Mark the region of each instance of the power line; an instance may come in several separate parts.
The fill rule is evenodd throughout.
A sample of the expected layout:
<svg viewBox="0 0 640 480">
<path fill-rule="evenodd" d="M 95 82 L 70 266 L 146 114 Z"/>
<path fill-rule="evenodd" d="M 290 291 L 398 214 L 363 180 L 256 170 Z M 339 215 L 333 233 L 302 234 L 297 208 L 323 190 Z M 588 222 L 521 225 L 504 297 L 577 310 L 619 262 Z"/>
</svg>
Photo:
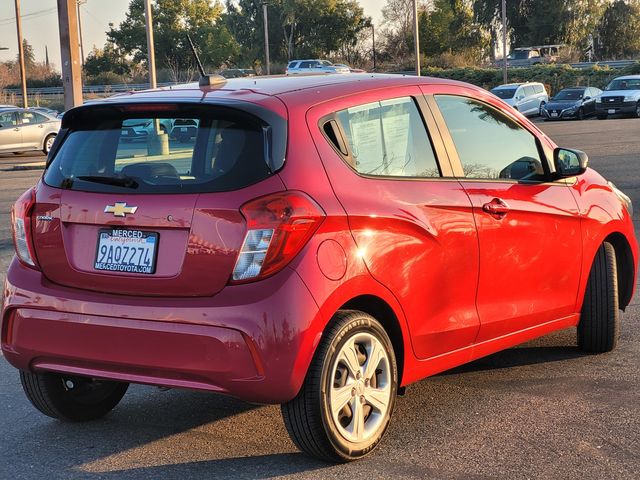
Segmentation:
<svg viewBox="0 0 640 480">
<path fill-rule="evenodd" d="M 57 7 L 52 7 L 54 8 L 50 8 L 33 12 L 27 14 L 21 15 L 21 19 L 24 21 L 38 18 L 52 14 L 57 11 Z M 9 18 L 0 19 L 0 26 L 9 25 L 14 24 L 16 20 L 16 17 L 7 17 Z"/>
</svg>

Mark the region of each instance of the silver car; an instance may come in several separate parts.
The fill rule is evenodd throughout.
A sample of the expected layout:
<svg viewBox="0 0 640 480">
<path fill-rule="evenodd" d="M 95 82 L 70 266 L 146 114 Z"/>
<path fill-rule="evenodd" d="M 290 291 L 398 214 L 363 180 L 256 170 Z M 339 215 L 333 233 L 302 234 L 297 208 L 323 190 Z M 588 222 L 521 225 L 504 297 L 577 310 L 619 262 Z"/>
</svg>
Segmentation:
<svg viewBox="0 0 640 480">
<path fill-rule="evenodd" d="M 542 83 L 534 82 L 528 83 L 517 83 L 500 85 L 491 90 L 492 93 L 514 108 L 526 116 L 537 115 L 542 115 L 542 111 L 549 99 L 545 86 Z"/>
<path fill-rule="evenodd" d="M 16 107 L 10 108 L 0 108 L 0 153 L 17 153 L 40 150 L 45 154 L 49 153 L 61 125 L 61 120 L 43 113 Z"/>
<path fill-rule="evenodd" d="M 286 69 L 286 74 L 289 75 L 299 74 L 328 73 L 350 73 L 350 69 L 345 65 L 333 65 L 329 60 L 310 59 L 308 60 L 294 60 L 289 63 Z"/>
</svg>

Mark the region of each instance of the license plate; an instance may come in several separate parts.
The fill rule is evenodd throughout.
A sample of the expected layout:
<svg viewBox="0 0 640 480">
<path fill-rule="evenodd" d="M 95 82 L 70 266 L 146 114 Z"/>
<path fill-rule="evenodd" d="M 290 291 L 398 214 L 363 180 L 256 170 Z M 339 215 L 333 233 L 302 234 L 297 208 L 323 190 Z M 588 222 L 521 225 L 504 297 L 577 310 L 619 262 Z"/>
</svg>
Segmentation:
<svg viewBox="0 0 640 480">
<path fill-rule="evenodd" d="M 188 128 L 184 127 L 181 127 L 180 130 L 180 132 L 184 133 L 188 132 Z"/>
<path fill-rule="evenodd" d="M 616 112 L 616 110 L 614 109 L 609 109 L 608 112 L 610 114 L 615 114 Z"/>
<path fill-rule="evenodd" d="M 94 265 L 94 269 L 116 272 L 148 274 L 154 274 L 156 266 L 157 248 L 159 237 L 157 232 L 113 228 L 99 230 L 96 258 Z"/>
<path fill-rule="evenodd" d="M 558 113 L 556 112 L 552 112 L 551 115 L 551 117 L 558 117 Z"/>
</svg>

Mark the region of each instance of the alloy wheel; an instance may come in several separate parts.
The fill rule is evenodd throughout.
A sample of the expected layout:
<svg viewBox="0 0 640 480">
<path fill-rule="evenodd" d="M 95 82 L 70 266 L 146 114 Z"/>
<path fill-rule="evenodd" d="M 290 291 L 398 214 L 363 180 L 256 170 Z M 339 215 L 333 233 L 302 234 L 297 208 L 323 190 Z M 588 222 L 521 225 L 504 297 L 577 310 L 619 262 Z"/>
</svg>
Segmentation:
<svg viewBox="0 0 640 480">
<path fill-rule="evenodd" d="M 329 403 L 332 417 L 339 432 L 349 442 L 364 442 L 377 433 L 384 420 L 390 405 L 392 392 L 391 383 L 390 361 L 386 350 L 377 338 L 370 334 L 362 332 L 355 335 L 344 344 L 336 358 L 331 372 L 333 381 L 329 393 Z"/>
</svg>

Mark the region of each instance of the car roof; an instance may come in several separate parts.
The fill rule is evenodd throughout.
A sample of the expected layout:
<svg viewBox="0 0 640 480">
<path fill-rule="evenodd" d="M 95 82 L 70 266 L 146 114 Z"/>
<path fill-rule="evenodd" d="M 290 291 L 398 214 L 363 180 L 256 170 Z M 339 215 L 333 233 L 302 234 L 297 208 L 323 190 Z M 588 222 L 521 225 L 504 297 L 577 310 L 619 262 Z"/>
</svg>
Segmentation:
<svg viewBox="0 0 640 480">
<path fill-rule="evenodd" d="M 614 80 L 633 80 L 640 79 L 640 75 L 628 75 L 626 76 L 622 76 L 614 78 Z"/>
<path fill-rule="evenodd" d="M 429 77 L 418 77 L 410 75 L 382 74 L 360 74 L 356 75 L 334 74 L 313 74 L 315 75 L 279 76 L 261 76 L 225 79 L 221 77 L 220 82 L 209 87 L 200 87 L 197 82 L 115 95 L 106 99 L 92 101 L 92 104 L 131 102 L 188 101 L 214 102 L 221 98 L 244 100 L 254 100 L 258 97 L 279 96 L 294 92 L 313 91 L 316 99 L 320 101 L 335 97 L 335 88 L 339 86 L 345 94 L 380 88 L 421 84 L 456 84 L 483 91 L 478 87 L 452 80 Z"/>
</svg>

